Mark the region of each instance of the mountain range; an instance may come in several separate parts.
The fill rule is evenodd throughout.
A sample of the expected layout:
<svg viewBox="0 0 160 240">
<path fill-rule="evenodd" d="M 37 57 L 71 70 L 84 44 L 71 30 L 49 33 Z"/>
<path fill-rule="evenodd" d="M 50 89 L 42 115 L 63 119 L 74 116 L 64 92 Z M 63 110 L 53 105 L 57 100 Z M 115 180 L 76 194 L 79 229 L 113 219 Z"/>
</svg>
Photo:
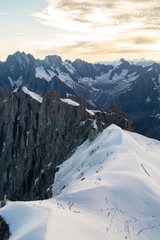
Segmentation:
<svg viewBox="0 0 160 240">
<path fill-rule="evenodd" d="M 160 141 L 141 136 L 133 130 L 149 137 L 160 139 L 160 65 L 154 62 L 144 61 L 140 62 L 121 60 L 115 62 L 89 63 L 78 59 L 73 62 L 69 60 L 64 61 L 58 56 L 49 56 L 42 60 L 36 59 L 30 54 L 18 52 L 9 56 L 5 62 L 0 62 L 0 198 L 1 202 L 0 217 L 0 240 L 51 240 L 55 238 L 68 240 L 72 239 L 97 240 L 101 239 L 120 240 L 128 239 L 133 240 L 159 240 L 160 225 L 159 210 L 160 205 L 159 196 L 159 167 Z"/>
<path fill-rule="evenodd" d="M 57 56 L 48 56 L 43 60 L 37 60 L 30 54 L 26 54 L 23 52 L 17 52 L 14 54 L 9 56 L 5 62 L 0 62 L 0 86 L 6 86 L 11 91 L 15 83 L 18 87 L 24 80 L 29 90 L 34 92 L 38 90 L 43 92 L 44 95 L 50 90 L 56 89 L 62 96 L 75 96 L 84 97 L 87 102 L 97 109 L 97 108 L 103 111 L 107 111 L 112 102 L 114 101 L 122 111 L 126 112 L 129 119 L 135 131 L 152 138 L 160 139 L 160 67 L 159 63 L 142 60 L 138 62 L 132 61 L 127 61 L 123 59 L 113 62 L 88 63 L 79 59 L 72 62 L 69 60 L 62 61 L 61 57 Z"/>
</svg>

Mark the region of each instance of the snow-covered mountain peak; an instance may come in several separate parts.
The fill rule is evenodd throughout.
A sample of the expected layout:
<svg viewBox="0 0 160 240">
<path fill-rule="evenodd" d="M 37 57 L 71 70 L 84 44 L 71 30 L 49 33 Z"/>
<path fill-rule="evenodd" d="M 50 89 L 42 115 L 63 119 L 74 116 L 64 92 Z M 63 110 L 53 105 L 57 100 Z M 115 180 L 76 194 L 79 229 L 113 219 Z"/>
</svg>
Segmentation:
<svg viewBox="0 0 160 240">
<path fill-rule="evenodd" d="M 156 62 L 159 63 L 159 61 L 152 60 L 148 60 L 143 58 L 139 59 L 137 59 L 129 60 L 130 64 L 138 65 L 139 66 L 146 67 L 150 66 L 154 63 Z"/>
<path fill-rule="evenodd" d="M 50 55 L 46 57 L 43 61 L 48 64 L 52 66 L 57 66 L 62 64 L 62 58 L 60 56 L 54 55 Z"/>
<path fill-rule="evenodd" d="M 13 54 L 13 55 L 17 60 L 20 65 L 24 65 L 24 63 L 25 61 L 29 63 L 30 61 L 30 57 L 32 57 L 32 58 L 34 57 L 29 54 L 27 54 L 24 52 L 23 52 L 18 51 Z"/>
</svg>

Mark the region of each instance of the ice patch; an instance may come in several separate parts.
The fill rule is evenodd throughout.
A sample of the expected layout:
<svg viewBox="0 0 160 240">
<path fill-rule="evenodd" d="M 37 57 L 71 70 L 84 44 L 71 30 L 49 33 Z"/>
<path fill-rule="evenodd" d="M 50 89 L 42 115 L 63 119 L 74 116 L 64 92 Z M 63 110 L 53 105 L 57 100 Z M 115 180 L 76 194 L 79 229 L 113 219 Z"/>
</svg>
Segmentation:
<svg viewBox="0 0 160 240">
<path fill-rule="evenodd" d="M 2 152 L 4 152 L 6 143 L 4 141 L 3 145 Z"/>
<path fill-rule="evenodd" d="M 51 77 L 52 78 L 57 75 L 52 71 L 47 69 L 47 71 Z"/>
<path fill-rule="evenodd" d="M 93 124 L 92 124 L 94 129 L 98 130 L 97 122 L 96 118 L 93 122 Z"/>
<path fill-rule="evenodd" d="M 28 140 L 30 132 L 28 130 L 26 133 L 26 146 L 28 146 Z"/>
<path fill-rule="evenodd" d="M 41 96 L 35 93 L 28 90 L 27 87 L 23 86 L 22 89 L 23 92 L 30 96 L 37 101 L 41 103 L 42 103 L 43 99 Z"/>
<path fill-rule="evenodd" d="M 74 69 L 72 65 L 67 62 L 63 62 L 63 64 L 71 74 L 74 74 L 75 69 Z"/>
<path fill-rule="evenodd" d="M 116 82 L 122 80 L 125 78 L 129 71 L 130 70 L 125 69 L 124 68 L 119 76 L 116 72 L 114 75 L 112 79 L 112 83 L 113 81 Z"/>
<path fill-rule="evenodd" d="M 102 113 L 102 111 L 98 110 L 91 110 L 95 113 Z"/>
<path fill-rule="evenodd" d="M 21 85 L 23 80 L 22 81 L 22 76 L 20 76 L 17 80 L 13 80 L 12 78 L 8 76 L 8 79 L 12 87 L 16 84 L 18 87 Z"/>
<path fill-rule="evenodd" d="M 60 98 L 61 101 L 70 105 L 75 106 L 79 106 L 80 104 L 70 99 L 64 99 Z"/>
<path fill-rule="evenodd" d="M 17 88 L 13 90 L 13 93 L 16 93 L 18 89 L 19 88 Z"/>
<path fill-rule="evenodd" d="M 146 100 L 146 104 L 147 103 L 151 102 L 151 100 L 149 96 L 148 96 Z"/>
<path fill-rule="evenodd" d="M 159 119 L 160 119 L 160 114 L 156 114 L 155 117 Z"/>
<path fill-rule="evenodd" d="M 35 72 L 36 70 L 36 78 L 44 79 L 49 82 L 50 82 L 52 77 L 47 73 L 43 66 L 39 66 L 41 67 L 36 67 Z"/>
<path fill-rule="evenodd" d="M 87 109 L 86 110 L 87 112 L 92 115 L 95 115 L 94 111 Z"/>
</svg>

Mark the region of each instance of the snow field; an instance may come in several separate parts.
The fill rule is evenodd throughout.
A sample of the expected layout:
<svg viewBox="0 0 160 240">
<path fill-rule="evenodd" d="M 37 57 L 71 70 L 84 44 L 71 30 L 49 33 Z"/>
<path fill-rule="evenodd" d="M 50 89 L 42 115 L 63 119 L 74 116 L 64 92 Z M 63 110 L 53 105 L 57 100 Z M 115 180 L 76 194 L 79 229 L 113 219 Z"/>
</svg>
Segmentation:
<svg viewBox="0 0 160 240">
<path fill-rule="evenodd" d="M 160 178 L 159 174 L 160 168 L 160 142 L 152 139 L 147 138 L 135 133 L 124 131 L 115 125 L 111 125 L 96 137 L 94 141 L 88 140 L 81 145 L 69 159 L 59 166 L 59 170 L 56 174 L 53 186 L 53 198 L 45 201 L 8 203 L 6 207 L 0 209 L 0 213 L 9 224 L 12 233 L 11 240 L 26 240 L 30 239 L 35 240 L 51 240 L 55 239 L 62 240 L 82 240 L 80 239 L 89 240 L 122 240 L 126 239 L 135 240 L 159 240 L 160 232 Z"/>
</svg>

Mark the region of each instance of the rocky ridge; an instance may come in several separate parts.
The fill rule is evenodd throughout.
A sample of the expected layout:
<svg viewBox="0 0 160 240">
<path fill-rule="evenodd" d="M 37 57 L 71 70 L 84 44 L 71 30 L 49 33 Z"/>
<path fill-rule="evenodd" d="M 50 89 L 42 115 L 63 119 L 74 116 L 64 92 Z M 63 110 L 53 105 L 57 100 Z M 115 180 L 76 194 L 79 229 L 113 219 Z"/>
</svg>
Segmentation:
<svg viewBox="0 0 160 240">
<path fill-rule="evenodd" d="M 0 215 L 0 240 L 8 240 L 10 236 L 9 226 L 8 228 L 8 226 L 2 217 Z"/>
<path fill-rule="evenodd" d="M 123 113 L 118 112 L 119 118 L 118 120 L 115 109 L 113 114 L 109 113 L 104 113 L 98 110 L 93 110 L 87 109 L 84 100 L 78 99 L 82 103 L 77 106 L 66 103 L 56 90 L 48 92 L 45 96 L 41 96 L 27 90 L 26 86 L 22 85 L 11 92 L 4 88 L 0 88 L 0 111 L 1 115 L 0 122 L 0 200 L 6 198 L 12 200 L 26 200 L 45 199 L 51 197 L 52 192 L 51 190 L 54 179 L 55 172 L 58 170 L 57 166 L 66 160 L 74 152 L 76 148 L 88 138 L 92 140 L 97 133 L 101 131 L 113 122 L 127 130 L 133 130 L 126 117 Z"/>
<path fill-rule="evenodd" d="M 113 101 L 126 113 L 136 132 L 140 133 L 152 138 L 160 139 L 160 80 L 160 64 L 152 62 L 149 64 L 143 66 L 143 62 L 139 65 L 133 62 L 129 62 L 123 59 L 120 60 L 118 64 L 110 63 L 107 64 L 99 63 L 92 64 L 78 59 L 72 62 L 68 60 L 64 61 L 58 56 L 48 56 L 43 60 L 37 60 L 32 55 L 19 52 L 9 56 L 5 62 L 0 62 L 0 86 L 6 86 L 11 91 L 14 84 L 20 85 L 23 80 L 31 91 L 41 90 L 45 95 L 50 90 L 56 89 L 61 95 L 66 96 L 70 95 L 75 96 L 84 97 L 87 102 L 104 111 L 108 111 L 109 107 Z"/>
</svg>

